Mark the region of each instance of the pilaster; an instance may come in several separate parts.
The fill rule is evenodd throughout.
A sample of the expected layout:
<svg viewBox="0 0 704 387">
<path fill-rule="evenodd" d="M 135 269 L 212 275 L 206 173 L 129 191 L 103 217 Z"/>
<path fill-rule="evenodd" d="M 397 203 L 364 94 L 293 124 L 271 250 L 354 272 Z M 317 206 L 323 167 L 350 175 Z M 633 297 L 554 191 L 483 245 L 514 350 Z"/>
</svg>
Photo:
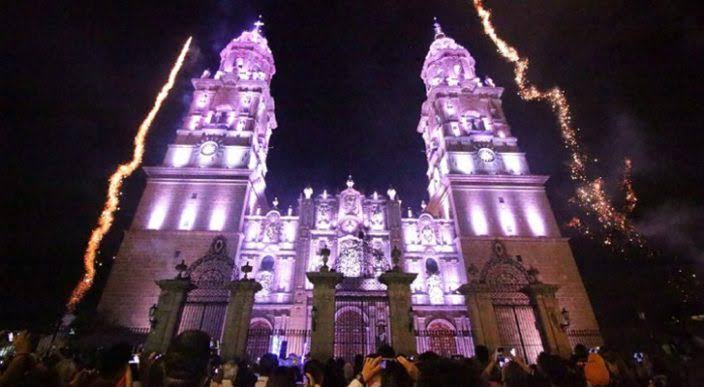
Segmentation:
<svg viewBox="0 0 704 387">
<path fill-rule="evenodd" d="M 523 290 L 529 297 L 535 311 L 540 331 L 544 341 L 546 351 L 566 357 L 571 354 L 571 347 L 568 336 L 562 326 L 560 326 L 560 319 L 558 318 L 561 314 L 555 294 L 559 286 L 539 283 L 534 283 L 525 287 Z"/>
<path fill-rule="evenodd" d="M 334 348 L 335 294 L 335 287 L 343 280 L 343 275 L 337 272 L 325 270 L 318 272 L 307 272 L 305 276 L 314 284 L 313 293 L 312 320 L 311 328 L 311 357 L 323 362 L 332 357 Z"/>
<path fill-rule="evenodd" d="M 415 279 L 418 274 L 412 273 L 405 273 L 398 271 L 389 271 L 379 275 L 379 281 L 387 286 L 387 290 L 389 302 L 390 316 L 391 341 L 397 353 L 406 354 L 417 353 L 416 344 L 413 329 L 413 312 L 411 306 L 411 298 L 410 285 Z"/>
<path fill-rule="evenodd" d="M 262 285 L 252 279 L 241 279 L 230 282 L 230 296 L 225 318 L 222 343 L 221 348 L 221 356 L 226 360 L 231 360 L 238 356 L 241 356 L 245 354 L 247 339 L 249 328 L 255 293 L 262 289 Z"/>
<path fill-rule="evenodd" d="M 155 281 L 161 290 L 153 317 L 153 325 L 147 337 L 144 348 L 145 352 L 158 352 L 162 353 L 166 351 L 177 329 L 181 312 L 186 295 L 189 291 L 195 288 L 188 277 Z"/>
<path fill-rule="evenodd" d="M 483 345 L 492 350 L 500 346 L 501 340 L 498 328 L 498 323 L 493 305 L 489 288 L 485 285 L 472 283 L 463 285 L 457 290 L 465 296 L 465 301 L 469 316 L 472 330 L 474 345 Z"/>
</svg>

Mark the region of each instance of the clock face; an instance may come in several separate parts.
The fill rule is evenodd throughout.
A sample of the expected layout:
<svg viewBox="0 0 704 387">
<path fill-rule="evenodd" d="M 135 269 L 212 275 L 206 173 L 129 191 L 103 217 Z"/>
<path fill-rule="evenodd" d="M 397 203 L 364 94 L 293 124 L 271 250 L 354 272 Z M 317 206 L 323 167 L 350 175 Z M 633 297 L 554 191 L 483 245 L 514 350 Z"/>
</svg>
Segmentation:
<svg viewBox="0 0 704 387">
<path fill-rule="evenodd" d="M 218 144 L 214 141 L 208 141 L 204 143 L 200 146 L 200 151 L 203 156 L 211 156 L 215 154 L 217 152 L 218 148 Z"/>
<path fill-rule="evenodd" d="M 490 162 L 494 161 L 495 157 L 494 153 L 491 149 L 487 148 L 482 148 L 478 150 L 478 155 L 481 161 L 486 162 Z"/>
</svg>

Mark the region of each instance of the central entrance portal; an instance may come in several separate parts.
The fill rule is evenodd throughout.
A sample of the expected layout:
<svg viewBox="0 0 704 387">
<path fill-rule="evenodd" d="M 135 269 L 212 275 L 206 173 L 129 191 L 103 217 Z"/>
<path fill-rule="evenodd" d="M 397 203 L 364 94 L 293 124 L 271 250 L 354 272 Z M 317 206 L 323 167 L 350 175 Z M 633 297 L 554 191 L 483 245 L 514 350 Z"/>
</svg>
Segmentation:
<svg viewBox="0 0 704 387">
<path fill-rule="evenodd" d="M 334 348 L 334 358 L 340 357 L 352 362 L 357 354 L 365 355 L 375 352 L 379 346 L 385 343 L 390 345 L 389 310 L 386 292 L 366 292 L 362 294 L 340 294 L 336 296 Z"/>
</svg>

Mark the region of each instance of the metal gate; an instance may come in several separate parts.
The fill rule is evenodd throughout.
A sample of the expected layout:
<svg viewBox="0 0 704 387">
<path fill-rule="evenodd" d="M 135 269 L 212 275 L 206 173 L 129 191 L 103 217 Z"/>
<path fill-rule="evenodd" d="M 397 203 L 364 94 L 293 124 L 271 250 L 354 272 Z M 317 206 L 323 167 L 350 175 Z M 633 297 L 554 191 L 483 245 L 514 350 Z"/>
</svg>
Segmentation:
<svg viewBox="0 0 704 387">
<path fill-rule="evenodd" d="M 535 363 L 539 354 L 543 351 L 543 345 L 540 333 L 538 329 L 533 307 L 529 305 L 495 305 L 494 306 L 502 344 L 506 348 L 515 348 L 518 354 L 522 356 L 529 363 Z"/>
<path fill-rule="evenodd" d="M 223 327 L 227 306 L 228 291 L 223 289 L 195 289 L 188 293 L 187 298 L 182 311 L 178 331 L 179 333 L 186 330 L 200 330 L 206 332 L 214 342 L 220 341 L 222 336 Z"/>
<path fill-rule="evenodd" d="M 388 301 L 385 295 L 366 296 L 348 295 L 338 295 L 336 299 L 336 308 L 334 330 L 334 357 L 352 361 L 357 354 L 365 355 L 375 352 L 381 344 L 391 344 L 390 334 Z"/>
<path fill-rule="evenodd" d="M 250 323 L 248 332 L 246 348 L 246 352 L 250 360 L 258 362 L 259 358 L 270 351 L 270 343 L 273 331 L 269 324 L 260 320 L 255 320 Z"/>
</svg>

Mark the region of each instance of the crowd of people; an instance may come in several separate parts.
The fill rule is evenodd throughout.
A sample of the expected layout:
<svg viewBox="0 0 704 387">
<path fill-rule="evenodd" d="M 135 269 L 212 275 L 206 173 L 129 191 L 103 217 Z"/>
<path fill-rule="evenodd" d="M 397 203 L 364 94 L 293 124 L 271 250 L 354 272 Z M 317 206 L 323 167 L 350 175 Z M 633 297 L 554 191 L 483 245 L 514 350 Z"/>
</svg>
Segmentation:
<svg viewBox="0 0 704 387">
<path fill-rule="evenodd" d="M 82 387 L 232 387 L 361 387 L 366 386 L 393 387 L 496 386 L 515 387 L 532 386 L 559 387 L 588 386 L 675 386 L 684 384 L 643 353 L 626 361 L 615 352 L 604 348 L 590 349 L 578 344 L 569 360 L 547 352 L 540 353 L 535 364 L 529 364 L 512 350 L 499 348 L 492 352 L 484 346 L 477 346 L 472 359 L 459 356 L 444 357 L 432 352 L 423 353 L 416 357 L 409 354 L 398 354 L 389 345 L 382 345 L 377 352 L 366 356 L 358 355 L 351 362 L 340 359 L 292 361 L 280 359 L 275 354 L 265 354 L 254 363 L 243 359 L 222 361 L 212 348 L 210 337 L 202 331 L 185 331 L 175 337 L 166 353 L 134 353 L 132 346 L 123 342 L 93 351 L 74 352 L 67 347 L 58 349 L 54 348 L 42 355 L 36 353 L 37 337 L 27 332 L 22 332 L 13 337 L 13 354 L 3 360 L 0 373 L 0 387 L 13 386 Z"/>
</svg>

